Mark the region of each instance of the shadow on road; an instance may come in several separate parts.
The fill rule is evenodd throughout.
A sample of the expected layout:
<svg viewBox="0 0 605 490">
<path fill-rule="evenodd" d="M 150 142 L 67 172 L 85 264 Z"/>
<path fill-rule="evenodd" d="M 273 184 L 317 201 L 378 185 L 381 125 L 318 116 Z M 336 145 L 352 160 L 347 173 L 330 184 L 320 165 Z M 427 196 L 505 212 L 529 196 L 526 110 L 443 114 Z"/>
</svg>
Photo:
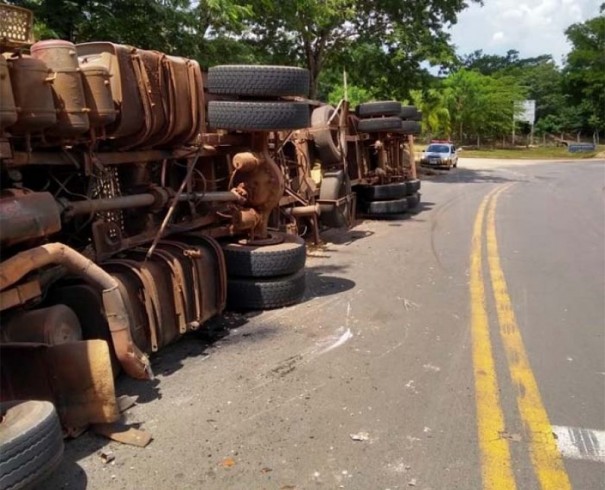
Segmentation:
<svg viewBox="0 0 605 490">
<path fill-rule="evenodd" d="M 459 167 L 451 170 L 442 170 L 428 169 L 424 170 L 422 177 L 424 180 L 443 183 L 500 183 L 517 182 L 522 179 L 514 178 L 504 177 L 501 170 L 496 169 L 492 170 L 483 169 L 479 170 Z"/>
<path fill-rule="evenodd" d="M 334 244 L 347 246 L 360 239 L 366 238 L 373 235 L 374 232 L 369 231 L 341 228 L 331 228 L 321 233 L 321 238 L 326 242 Z M 357 220 L 353 227 L 354 227 L 363 221 Z"/>
<path fill-rule="evenodd" d="M 371 215 L 360 215 L 362 219 L 360 223 L 364 221 L 379 221 L 400 222 L 409 220 L 418 221 L 424 221 L 415 217 L 423 212 L 431 210 L 436 204 L 432 202 L 426 202 L 421 200 L 419 204 L 415 208 L 407 210 L 405 213 L 393 214 Z M 389 224 L 389 226 L 403 226 L 399 223 L 397 224 Z"/>
<path fill-rule="evenodd" d="M 345 267 L 330 265 L 308 267 L 306 276 L 307 284 L 306 292 L 302 302 L 306 302 L 318 297 L 324 297 L 345 292 L 355 287 L 356 283 L 351 280 L 333 275 L 327 275 L 326 273 L 333 273 L 346 270 Z"/>
<path fill-rule="evenodd" d="M 49 478 L 34 489 L 41 490 L 51 488 L 55 488 L 59 489 L 67 488 L 75 490 L 85 490 L 88 486 L 88 479 L 86 473 L 82 467 L 76 463 L 77 461 L 89 455 L 98 451 L 105 445 L 107 441 L 91 433 L 86 433 L 76 441 L 72 442 L 66 442 L 66 445 L 63 459 L 58 467 Z"/>
</svg>

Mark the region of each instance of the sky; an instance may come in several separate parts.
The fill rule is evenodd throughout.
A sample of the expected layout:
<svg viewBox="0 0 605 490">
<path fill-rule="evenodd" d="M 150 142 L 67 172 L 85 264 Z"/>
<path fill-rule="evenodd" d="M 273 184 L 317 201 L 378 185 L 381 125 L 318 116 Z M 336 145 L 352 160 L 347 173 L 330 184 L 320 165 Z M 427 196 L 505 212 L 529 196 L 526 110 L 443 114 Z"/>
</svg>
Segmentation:
<svg viewBox="0 0 605 490">
<path fill-rule="evenodd" d="M 468 54 L 481 48 L 484 53 L 502 55 L 511 49 L 519 51 L 521 59 L 550 53 L 560 65 L 570 48 L 564 32 L 569 25 L 587 20 L 599 14 L 599 6 L 605 0 L 484 0 L 484 6 L 473 4 L 459 15 L 458 23 L 451 28 L 452 41 L 456 46 L 458 55 Z"/>
</svg>

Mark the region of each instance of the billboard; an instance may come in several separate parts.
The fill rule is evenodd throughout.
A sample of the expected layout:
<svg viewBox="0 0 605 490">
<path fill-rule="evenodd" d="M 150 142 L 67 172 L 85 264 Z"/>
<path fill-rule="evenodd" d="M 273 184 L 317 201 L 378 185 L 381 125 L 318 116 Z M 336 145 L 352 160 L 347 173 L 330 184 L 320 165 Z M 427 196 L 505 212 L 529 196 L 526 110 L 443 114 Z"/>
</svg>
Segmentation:
<svg viewBox="0 0 605 490">
<path fill-rule="evenodd" d="M 526 122 L 533 125 L 535 121 L 535 100 L 523 100 L 525 101 L 515 102 L 515 109 L 514 120 L 519 121 Z"/>
</svg>

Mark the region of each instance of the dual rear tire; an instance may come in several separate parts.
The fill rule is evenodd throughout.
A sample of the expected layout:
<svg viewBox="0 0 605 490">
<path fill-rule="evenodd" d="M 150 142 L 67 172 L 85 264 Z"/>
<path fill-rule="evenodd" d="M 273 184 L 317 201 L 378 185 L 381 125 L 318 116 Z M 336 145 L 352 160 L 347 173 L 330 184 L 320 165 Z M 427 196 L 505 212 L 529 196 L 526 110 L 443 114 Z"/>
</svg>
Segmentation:
<svg viewBox="0 0 605 490">
<path fill-rule="evenodd" d="M 305 278 L 306 246 L 304 240 L 298 236 L 282 233 L 273 233 L 282 241 L 276 244 L 260 246 L 241 243 L 227 243 L 223 245 L 228 275 L 227 305 L 231 310 L 258 310 L 278 308 L 288 306 L 300 302 L 304 295 L 306 284 Z"/>
<path fill-rule="evenodd" d="M 357 186 L 356 190 L 358 197 L 359 212 L 374 217 L 381 217 L 387 215 L 395 215 L 415 210 L 418 206 L 420 202 L 420 181 L 416 179 L 410 181 L 379 185 L 363 185 Z"/>
<path fill-rule="evenodd" d="M 307 97 L 309 89 L 309 72 L 305 69 L 287 66 L 247 65 L 221 65 L 209 68 L 207 87 L 210 94 L 222 97 L 244 98 L 248 100 L 211 100 L 208 104 L 208 124 L 215 129 L 221 129 L 247 131 L 268 131 L 304 129 L 310 125 L 309 105 L 306 103 L 280 100 L 281 98 L 298 96 Z"/>
<path fill-rule="evenodd" d="M 403 106 L 399 101 L 376 101 L 360 104 L 356 109 L 357 116 L 361 119 L 358 124 L 358 131 L 370 133 L 381 132 L 398 133 L 415 135 L 420 133 L 421 129 L 420 123 L 422 116 L 415 106 Z"/>
</svg>

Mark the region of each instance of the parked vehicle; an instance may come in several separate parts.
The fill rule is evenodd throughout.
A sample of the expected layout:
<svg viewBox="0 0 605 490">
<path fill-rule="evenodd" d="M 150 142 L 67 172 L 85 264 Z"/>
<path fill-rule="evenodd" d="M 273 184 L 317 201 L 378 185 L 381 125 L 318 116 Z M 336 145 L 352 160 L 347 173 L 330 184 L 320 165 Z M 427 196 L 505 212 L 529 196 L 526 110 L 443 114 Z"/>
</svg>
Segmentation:
<svg viewBox="0 0 605 490">
<path fill-rule="evenodd" d="M 455 146 L 455 145 L 450 142 L 444 141 L 434 141 L 428 145 L 426 149 L 423 153 L 420 162 L 422 166 L 445 167 L 449 170 L 453 167 L 456 168 L 458 163 L 458 151 Z"/>
</svg>

